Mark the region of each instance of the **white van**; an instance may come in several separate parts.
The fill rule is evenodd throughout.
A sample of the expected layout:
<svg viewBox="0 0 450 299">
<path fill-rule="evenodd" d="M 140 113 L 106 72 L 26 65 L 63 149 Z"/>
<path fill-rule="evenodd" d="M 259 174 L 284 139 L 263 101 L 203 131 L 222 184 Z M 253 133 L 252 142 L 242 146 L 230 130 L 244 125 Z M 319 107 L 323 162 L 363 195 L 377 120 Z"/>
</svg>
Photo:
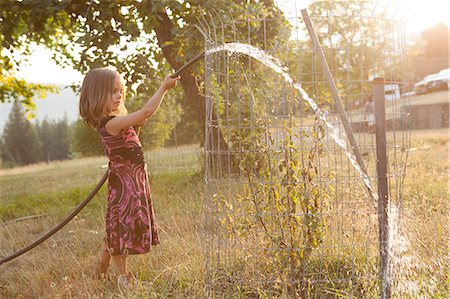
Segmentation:
<svg viewBox="0 0 450 299">
<path fill-rule="evenodd" d="M 429 85 L 430 90 L 434 91 L 435 90 L 444 90 L 448 89 L 449 84 L 450 80 L 450 68 L 448 68 L 442 70 L 438 72 L 435 78 L 430 83 L 430 87 Z"/>
</svg>

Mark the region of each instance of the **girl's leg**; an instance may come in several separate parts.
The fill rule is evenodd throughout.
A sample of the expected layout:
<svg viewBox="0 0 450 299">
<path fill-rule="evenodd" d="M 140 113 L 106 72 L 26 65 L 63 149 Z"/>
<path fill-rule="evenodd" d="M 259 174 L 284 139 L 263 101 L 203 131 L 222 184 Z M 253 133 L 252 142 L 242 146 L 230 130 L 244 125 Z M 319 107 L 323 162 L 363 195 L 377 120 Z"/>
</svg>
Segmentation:
<svg viewBox="0 0 450 299">
<path fill-rule="evenodd" d="M 126 275 L 127 273 L 127 255 L 113 255 L 112 257 L 117 270 L 119 273 L 119 275 Z"/>
<path fill-rule="evenodd" d="M 109 266 L 110 261 L 111 257 L 107 248 L 105 244 L 104 250 L 101 253 L 96 271 L 96 275 L 98 278 L 102 278 L 106 273 Z"/>
<path fill-rule="evenodd" d="M 127 288 L 131 286 L 134 278 L 127 270 L 127 255 L 113 255 L 112 257 L 115 264 L 119 273 L 118 280 L 118 284 L 119 288 Z"/>
</svg>

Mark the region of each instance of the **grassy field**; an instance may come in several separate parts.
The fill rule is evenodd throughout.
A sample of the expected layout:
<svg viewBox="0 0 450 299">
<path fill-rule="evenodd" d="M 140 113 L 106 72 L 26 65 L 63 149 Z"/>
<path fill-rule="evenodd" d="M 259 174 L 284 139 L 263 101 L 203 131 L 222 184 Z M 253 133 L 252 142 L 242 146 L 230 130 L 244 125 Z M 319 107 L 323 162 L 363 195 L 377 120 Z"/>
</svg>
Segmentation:
<svg viewBox="0 0 450 299">
<path fill-rule="evenodd" d="M 129 293 L 119 293 L 113 275 L 104 283 L 91 278 L 103 243 L 106 188 L 102 188 L 100 192 L 82 212 L 62 230 L 34 250 L 0 267 L 0 298 L 80 298 L 105 297 L 126 298 L 130 297 L 153 298 L 180 297 L 200 297 L 203 292 L 204 266 L 201 243 L 201 213 L 203 186 L 203 177 L 200 173 L 200 164 L 201 154 L 198 148 L 189 147 L 171 151 L 152 152 L 146 153 L 148 164 L 158 165 L 166 159 L 167 164 L 165 169 L 154 168 L 150 171 L 152 192 L 157 218 L 161 233 L 162 244 L 153 248 L 150 254 L 130 258 L 130 270 L 137 274 L 141 282 Z M 0 177 L 0 256 L 5 256 L 25 246 L 56 225 L 88 194 L 105 172 L 105 158 L 98 157 L 30 166 L 2 171 Z M 21 217 L 35 215 L 35 218 L 25 219 Z"/>
<path fill-rule="evenodd" d="M 102 244 L 104 225 L 106 187 L 102 189 L 88 206 L 62 230 L 34 250 L 0 267 L 0 298 L 200 298 L 204 296 L 205 269 L 202 201 L 204 185 L 201 163 L 202 156 L 199 148 L 187 147 L 174 150 L 146 153 L 150 171 L 152 192 L 158 223 L 161 229 L 161 245 L 153 248 L 150 254 L 130 258 L 130 268 L 138 277 L 140 281 L 134 288 L 124 293 L 119 292 L 113 275 L 105 283 L 94 279 L 92 275 Z M 403 196 L 402 230 L 409 242 L 403 254 L 411 259 L 406 261 L 400 277 L 414 282 L 414 290 L 404 283 L 394 286 L 401 291 L 393 292 L 396 298 L 448 298 L 450 281 L 449 258 L 449 180 L 449 130 L 413 131 Z M 0 171 L 0 256 L 4 257 L 28 244 L 60 222 L 89 192 L 105 172 L 106 158 L 98 157 L 36 165 Z M 36 217 L 23 218 L 31 215 Z"/>
<path fill-rule="evenodd" d="M 407 168 L 403 197 L 403 209 L 401 217 L 402 230 L 409 242 L 405 254 L 408 258 L 404 261 L 404 276 L 398 287 L 399 291 L 412 287 L 407 285 L 406 280 L 414 282 L 413 290 L 409 290 L 415 295 L 411 298 L 450 298 L 450 261 L 449 257 L 450 233 L 449 211 L 450 205 L 450 164 L 450 151 L 449 146 L 450 130 L 436 130 L 413 131 L 411 148 Z"/>
</svg>

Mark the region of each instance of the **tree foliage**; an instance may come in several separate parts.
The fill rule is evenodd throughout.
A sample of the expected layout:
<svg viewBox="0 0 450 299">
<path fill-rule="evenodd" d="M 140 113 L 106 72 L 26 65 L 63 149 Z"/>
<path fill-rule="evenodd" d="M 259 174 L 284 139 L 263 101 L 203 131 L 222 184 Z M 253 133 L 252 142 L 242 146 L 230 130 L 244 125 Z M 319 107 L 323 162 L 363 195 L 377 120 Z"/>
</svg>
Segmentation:
<svg viewBox="0 0 450 299">
<path fill-rule="evenodd" d="M 203 38 L 195 27 L 199 19 L 213 11 L 230 20 L 241 20 L 266 17 L 272 18 L 281 14 L 274 4 L 273 0 L 253 1 L 228 0 L 220 1 L 179 1 L 175 0 L 153 1 L 149 0 L 135 1 L 109 1 L 104 0 L 94 1 L 71 0 L 63 1 L 50 0 L 44 1 L 29 1 L 15 2 L 3 0 L 4 16 L 2 20 L 3 47 L 8 46 L 11 51 L 21 48 L 28 49 L 30 42 L 42 43 L 56 51 L 54 58 L 59 64 L 68 65 L 83 73 L 91 68 L 112 65 L 124 76 L 130 91 L 135 93 L 132 97 L 149 96 L 153 88 L 148 82 L 161 82 L 161 69 L 166 73 L 179 68 L 188 60 L 203 50 Z M 198 87 L 202 73 L 200 69 L 197 73 L 184 73 L 181 83 L 189 108 L 195 113 L 183 113 L 184 117 L 195 115 L 201 131 L 204 127 L 204 96 Z M 261 43 L 263 39 L 271 40 L 277 35 L 283 23 L 270 27 L 264 34 L 262 26 L 255 28 L 255 39 Z M 246 34 L 246 24 L 241 28 L 237 28 L 239 34 Z M 13 18 L 20 20 L 16 25 Z"/>
<path fill-rule="evenodd" d="M 99 134 L 85 123 L 83 120 L 79 119 L 72 125 L 70 137 L 70 148 L 72 155 L 77 156 L 77 155 L 88 156 L 94 156 L 103 155 L 104 153 Z"/>
<path fill-rule="evenodd" d="M 397 81 L 406 80 L 410 67 L 401 60 L 401 41 L 398 32 L 402 29 L 397 22 L 388 18 L 385 13 L 377 9 L 376 1 L 370 1 L 349 0 L 347 1 L 313 1 L 308 8 L 308 12 L 321 45 L 344 106 L 350 109 L 363 105 L 372 91 L 372 85 L 370 81 L 376 76 L 383 76 L 387 80 Z M 305 36 L 298 40 L 291 40 L 289 47 L 293 51 L 283 54 L 280 58 L 289 68 L 295 82 L 304 82 L 303 87 L 308 93 L 317 97 L 316 101 L 322 104 L 332 104 L 331 94 L 329 84 L 322 69 L 320 61 L 315 51 L 312 41 L 305 28 Z"/>
<path fill-rule="evenodd" d="M 1 47 L 0 56 L 0 102 L 4 102 L 20 100 L 28 113 L 32 116 L 35 105 L 33 101 L 33 96 L 45 97 L 45 92 L 57 92 L 56 87 L 37 84 L 29 83 L 22 79 L 17 78 L 17 73 L 20 67 L 27 63 L 27 56 L 31 53 L 33 44 L 42 44 L 50 47 L 62 38 L 63 33 L 68 29 L 67 24 L 68 19 L 67 14 L 61 11 L 63 4 L 59 1 L 24 1 L 0 0 L 0 43 Z"/>
<path fill-rule="evenodd" d="M 42 155 L 39 160 L 46 161 L 63 160 L 69 158 L 71 153 L 70 150 L 70 140 L 69 138 L 70 130 L 67 118 L 66 117 L 61 120 L 57 121 L 49 121 L 48 119 L 44 119 L 41 123 L 37 123 L 36 126 L 38 137 L 41 143 L 41 151 Z"/>
</svg>

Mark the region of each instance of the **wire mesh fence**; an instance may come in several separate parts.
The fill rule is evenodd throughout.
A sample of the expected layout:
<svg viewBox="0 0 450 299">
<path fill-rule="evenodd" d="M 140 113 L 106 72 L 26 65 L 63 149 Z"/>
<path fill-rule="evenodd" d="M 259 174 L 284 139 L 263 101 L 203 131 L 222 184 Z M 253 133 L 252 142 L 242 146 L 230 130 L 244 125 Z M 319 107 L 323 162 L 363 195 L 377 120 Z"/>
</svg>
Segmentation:
<svg viewBox="0 0 450 299">
<path fill-rule="evenodd" d="M 150 176 L 163 173 L 174 173 L 178 172 L 187 173 L 197 173 L 203 170 L 202 167 L 204 158 L 202 149 L 198 146 L 194 145 L 182 145 L 184 146 L 171 147 L 167 147 L 163 149 L 158 149 L 153 151 L 149 151 L 145 153 L 148 166 L 148 172 Z"/>
<path fill-rule="evenodd" d="M 207 269 L 206 292 L 209 297 L 270 297 L 335 298 L 342 296 L 372 298 L 381 295 L 380 287 L 383 279 L 395 280 L 395 261 L 390 266 L 389 277 L 380 277 L 380 245 L 377 203 L 376 145 L 371 120 L 364 107 L 373 93 L 372 78 L 379 76 L 386 78 L 386 98 L 389 199 L 393 206 L 400 205 L 409 142 L 408 115 L 404 107 L 408 99 L 404 96 L 405 85 L 400 82 L 405 44 L 402 24 L 373 14 L 339 12 L 332 15 L 320 9 L 311 16 L 341 99 L 364 166 L 356 161 L 354 146 L 348 146 L 348 133 L 344 127 L 345 117 L 337 110 L 330 91 L 330 84 L 322 70 L 318 56 L 300 16 L 289 20 L 292 26 L 290 37 L 273 41 L 267 38 L 283 19 L 235 20 L 219 14 L 201 22 L 205 43 L 206 135 L 205 143 L 206 163 L 206 216 L 205 220 Z M 395 256 L 395 240 L 391 240 L 390 255 Z"/>
</svg>

